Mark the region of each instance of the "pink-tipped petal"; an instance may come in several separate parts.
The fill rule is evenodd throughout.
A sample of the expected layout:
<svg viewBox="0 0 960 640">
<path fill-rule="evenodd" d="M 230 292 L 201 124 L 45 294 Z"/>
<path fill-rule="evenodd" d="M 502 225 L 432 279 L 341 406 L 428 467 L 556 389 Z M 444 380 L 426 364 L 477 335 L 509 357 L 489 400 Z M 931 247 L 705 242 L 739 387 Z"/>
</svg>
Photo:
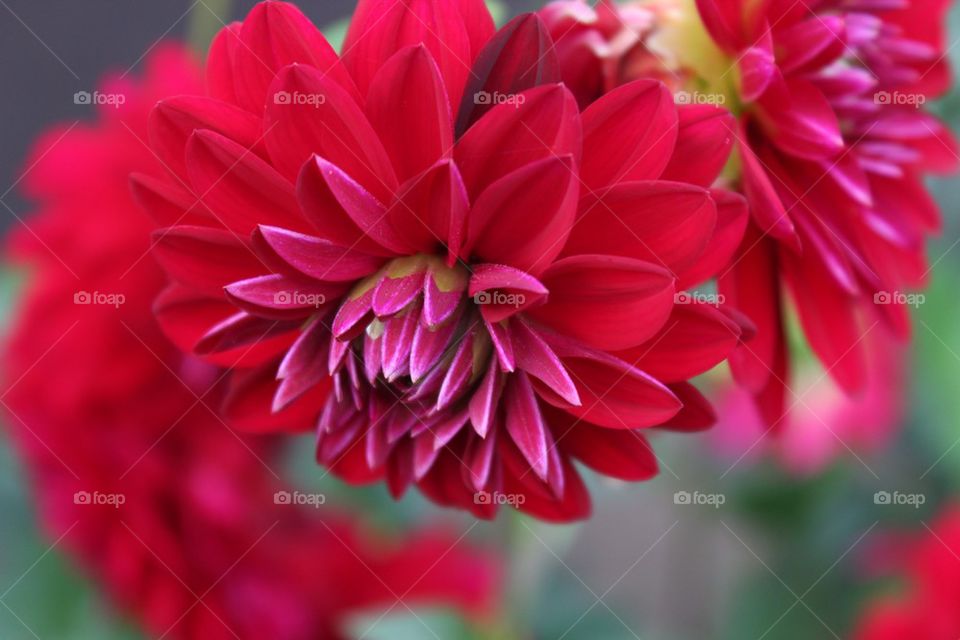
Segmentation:
<svg viewBox="0 0 960 640">
<path fill-rule="evenodd" d="M 542 479 L 546 479 L 548 470 L 548 460 L 546 431 L 548 428 L 540 411 L 536 395 L 529 380 L 524 372 L 519 372 L 510 378 L 504 391 L 504 402 L 506 409 L 505 426 L 513 441 L 524 456 L 534 473 Z"/>
</svg>

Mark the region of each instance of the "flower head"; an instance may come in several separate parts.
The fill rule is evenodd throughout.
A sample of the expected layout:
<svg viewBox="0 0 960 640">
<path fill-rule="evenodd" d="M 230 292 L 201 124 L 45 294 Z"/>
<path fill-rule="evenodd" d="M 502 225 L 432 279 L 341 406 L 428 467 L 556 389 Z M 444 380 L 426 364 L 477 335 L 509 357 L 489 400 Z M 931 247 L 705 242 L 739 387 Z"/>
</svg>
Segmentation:
<svg viewBox="0 0 960 640">
<path fill-rule="evenodd" d="M 111 81 L 109 89 L 127 96 L 122 109 L 105 111 L 97 123 L 52 131 L 37 146 L 24 182 L 40 209 L 13 236 L 9 257 L 28 271 L 25 295 L 4 353 L 5 407 L 9 428 L 32 479 L 44 525 L 57 546 L 68 550 L 126 612 L 132 613 L 149 633 L 186 640 L 216 638 L 343 638 L 345 615 L 371 607 L 394 605 L 397 592 L 414 601 L 452 605 L 479 615 L 492 604 L 498 567 L 488 556 L 444 531 L 429 528 L 404 540 L 372 539 L 354 517 L 327 507 L 317 510 L 276 499 L 292 489 L 279 480 L 279 439 L 238 435 L 211 410 L 224 391 L 219 370 L 175 350 L 156 325 L 151 309 L 152 299 L 164 287 L 165 275 L 148 257 L 151 224 L 130 197 L 128 175 L 133 169 L 156 180 L 165 171 L 145 144 L 148 112 L 160 96 L 200 90 L 197 68 L 181 48 L 166 43 L 150 54 L 144 83 Z"/>
<path fill-rule="evenodd" d="M 750 202 L 752 223 L 736 260 L 720 284 L 733 303 L 758 323 L 758 338 L 731 360 L 737 379 L 756 394 L 768 422 L 775 423 L 784 415 L 784 388 L 789 369 L 783 326 L 783 293 L 791 294 L 808 343 L 837 383 L 847 392 L 861 390 L 868 381 L 865 337 L 881 323 L 902 337 L 908 332 L 909 291 L 923 285 L 929 271 L 924 257 L 925 240 L 940 226 L 938 209 L 923 185 L 924 173 L 951 171 L 956 167 L 956 145 L 949 131 L 923 108 L 925 101 L 944 92 L 949 82 L 939 29 L 946 2 L 822 3 L 811 9 L 806 5 L 753 5 L 702 0 L 697 5 L 712 41 L 735 62 L 735 105 L 741 115 L 739 141 L 742 189 Z"/>
<path fill-rule="evenodd" d="M 318 433 L 317 458 L 340 476 L 355 483 L 384 479 L 396 496 L 414 483 L 433 500 L 489 517 L 502 502 L 551 520 L 585 517 L 590 501 L 572 459 L 615 477 L 639 481 L 656 473 L 656 462 L 642 430 L 651 427 L 695 429 L 710 424 L 711 409 L 687 380 L 719 363 L 738 341 L 741 327 L 721 310 L 677 295 L 709 277 L 729 259 L 746 221 L 741 198 L 709 187 L 731 148 L 722 111 L 676 108 L 667 88 L 655 81 L 629 82 L 583 110 L 563 84 L 550 36 L 536 15 L 520 16 L 495 34 L 482 2 L 400 3 L 360 1 L 340 58 L 292 4 L 265 2 L 215 40 L 208 65 L 210 95 L 167 99 L 153 112 L 151 140 L 175 176 L 161 183 L 138 180 L 141 199 L 167 227 L 156 233 L 157 255 L 175 282 L 157 304 L 160 321 L 183 347 L 236 370 L 226 414 L 259 429 L 313 419 Z"/>
<path fill-rule="evenodd" d="M 790 360 L 784 333 L 787 297 L 792 298 L 808 343 L 841 388 L 850 393 L 869 385 L 865 335 L 884 325 L 903 338 L 907 333 L 911 291 L 923 285 L 928 273 L 924 253 L 926 239 L 939 228 L 939 210 L 922 183 L 925 173 L 953 171 L 957 163 L 956 145 L 949 131 L 923 108 L 925 102 L 943 93 L 950 82 L 941 33 L 946 2 L 751 3 L 743 1 L 699 0 L 695 3 L 667 1 L 644 4 L 653 21 L 638 29 L 620 12 L 602 4 L 596 14 L 582 1 L 551 3 L 543 11 L 562 35 L 564 74 L 582 79 L 582 86 L 611 87 L 609 67 L 598 67 L 598 56 L 618 70 L 612 85 L 647 75 L 670 73 L 678 102 L 721 105 L 737 115 L 735 160 L 723 173 L 748 199 L 752 219 L 739 252 L 720 275 L 719 288 L 726 300 L 756 323 L 758 335 L 730 358 L 737 381 L 753 394 L 768 424 L 776 425 L 785 419 Z M 611 48 L 621 31 L 632 32 L 646 54 L 655 54 L 657 65 L 631 70 Z"/>
</svg>

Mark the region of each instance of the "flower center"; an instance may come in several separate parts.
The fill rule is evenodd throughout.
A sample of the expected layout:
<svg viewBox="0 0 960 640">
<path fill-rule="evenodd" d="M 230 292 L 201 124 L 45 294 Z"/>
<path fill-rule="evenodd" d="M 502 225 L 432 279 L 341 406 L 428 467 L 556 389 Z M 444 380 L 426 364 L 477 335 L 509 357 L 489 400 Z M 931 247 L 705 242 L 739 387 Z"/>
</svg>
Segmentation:
<svg viewBox="0 0 960 640">
<path fill-rule="evenodd" d="M 422 254 L 393 260 L 376 273 L 358 284 L 342 305 L 334 321 L 329 363 L 337 404 L 352 410 L 372 407 L 371 421 L 383 418 L 385 413 L 396 414 L 389 419 L 390 442 L 408 433 L 429 428 L 433 417 L 461 409 L 490 364 L 493 345 L 477 303 L 468 296 L 469 271 L 462 265 L 449 266 L 439 257 Z"/>
</svg>

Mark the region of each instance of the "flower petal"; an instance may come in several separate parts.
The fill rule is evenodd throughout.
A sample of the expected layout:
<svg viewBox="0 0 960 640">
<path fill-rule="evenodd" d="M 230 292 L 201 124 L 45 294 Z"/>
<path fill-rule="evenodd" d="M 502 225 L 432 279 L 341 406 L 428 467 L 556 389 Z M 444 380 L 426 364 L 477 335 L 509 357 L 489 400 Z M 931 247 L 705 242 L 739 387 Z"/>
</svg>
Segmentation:
<svg viewBox="0 0 960 640">
<path fill-rule="evenodd" d="M 301 273 L 321 281 L 346 282 L 358 280 L 376 271 L 382 263 L 383 259 L 363 253 L 357 250 L 337 245 L 320 238 L 272 226 L 261 226 L 254 232 L 254 242 L 261 254 L 269 252 L 284 263 Z"/>
<path fill-rule="evenodd" d="M 687 432 L 701 431 L 710 427 L 716 423 L 716 414 L 709 401 L 696 387 L 688 382 L 679 382 L 668 385 L 683 404 L 682 409 L 674 416 L 658 427 L 664 429 Z"/>
<path fill-rule="evenodd" d="M 770 377 L 775 355 L 783 338 L 782 332 L 781 287 L 776 242 L 769 238 L 764 238 L 754 225 L 749 225 L 740 250 L 728 270 L 721 274 L 718 280 L 718 290 L 724 297 L 725 304 L 745 314 L 757 327 L 756 335 L 747 343 L 740 347 L 730 358 L 731 369 L 738 383 L 754 392 L 764 387 Z"/>
<path fill-rule="evenodd" d="M 269 274 L 234 282 L 224 288 L 227 296 L 237 307 L 260 317 L 276 319 L 300 319 L 316 315 L 328 304 L 333 304 L 344 292 L 345 286 L 322 282 L 306 278 L 294 278 L 281 274 Z"/>
<path fill-rule="evenodd" d="M 210 98 L 198 96 L 181 96 L 163 100 L 156 105 L 150 115 L 149 126 L 151 146 L 164 164 L 178 176 L 187 178 L 185 158 L 187 144 L 194 131 L 204 129 L 213 131 L 248 149 L 257 148 L 261 135 L 261 119 L 251 113 L 231 104 Z"/>
<path fill-rule="evenodd" d="M 155 231 L 154 236 L 154 255 L 170 276 L 184 285 L 218 298 L 222 295 L 223 287 L 232 282 L 264 273 L 267 269 L 257 259 L 252 250 L 234 233 L 219 229 L 181 225 Z"/>
<path fill-rule="evenodd" d="M 453 153 L 453 130 L 451 108 L 439 69 L 427 48 L 423 44 L 402 49 L 389 59 L 372 80 L 366 102 L 366 113 L 392 161 L 399 180 L 403 182 L 419 174 Z"/>
<path fill-rule="evenodd" d="M 617 256 L 581 255 L 562 259 L 555 263 L 543 274 L 543 281 L 550 294 L 548 301 L 542 307 L 526 312 L 530 316 L 568 336 L 573 337 L 592 347 L 609 351 L 629 348 L 646 341 L 663 326 L 674 306 L 674 279 L 668 271 L 651 263 Z"/>
<path fill-rule="evenodd" d="M 199 198 L 182 186 L 167 179 L 160 179 L 143 174 L 133 173 L 130 178 L 132 192 L 135 199 L 147 212 L 159 226 L 165 227 L 178 225 L 209 226 L 216 224 L 216 219 Z"/>
<path fill-rule="evenodd" d="M 661 424 L 676 414 L 682 407 L 680 400 L 664 385 L 640 370 L 606 353 L 588 348 L 561 336 L 543 334 L 575 382 L 582 406 L 570 405 L 541 385 L 537 385 L 538 395 L 550 404 L 586 421 L 600 426 L 617 429 L 633 429 L 653 426 Z"/>
<path fill-rule="evenodd" d="M 738 137 L 738 148 L 743 166 L 742 171 L 743 192 L 749 202 L 751 217 L 758 227 L 766 233 L 782 241 L 796 250 L 800 250 L 800 242 L 792 222 L 772 182 L 766 165 L 763 164 L 748 144 Z"/>
<path fill-rule="evenodd" d="M 500 178 L 530 163 L 550 157 L 572 155 L 579 162 L 581 151 L 581 135 L 578 107 L 572 94 L 562 85 L 551 85 L 524 92 L 522 103 L 497 105 L 487 113 L 458 140 L 454 155 L 471 198 L 475 200 L 484 189 Z"/>
<path fill-rule="evenodd" d="M 307 223 L 300 214 L 292 184 L 282 177 L 269 165 L 249 150 L 213 131 L 201 130 L 192 135 L 187 146 L 186 160 L 187 170 L 194 190 L 225 228 L 247 237 L 259 223 L 276 224 L 287 228 L 303 230 Z"/>
<path fill-rule="evenodd" d="M 813 160 L 835 157 L 844 151 L 844 143 L 835 111 L 820 90 L 809 81 L 801 78 L 773 78 L 766 92 L 758 100 L 758 118 L 762 121 L 769 140 L 785 153 Z"/>
<path fill-rule="evenodd" d="M 542 337 L 523 321 L 510 324 L 511 336 L 511 342 L 516 346 L 517 367 L 546 385 L 559 396 L 572 405 L 577 405 L 581 404 L 575 385 L 560 360 Z"/>
<path fill-rule="evenodd" d="M 583 254 L 607 254 L 645 260 L 664 267 L 677 275 L 694 265 L 708 244 L 715 228 L 717 215 L 716 206 L 707 190 L 690 184 L 660 181 L 622 183 L 612 187 L 599 196 L 592 194 L 581 200 L 578 220 L 563 252 L 564 256 Z"/>
<path fill-rule="evenodd" d="M 854 393 L 862 389 L 867 377 L 863 338 L 872 329 L 861 326 L 857 309 L 857 300 L 838 287 L 826 270 L 814 257 L 805 255 L 802 259 L 791 256 L 785 267 L 785 271 L 805 335 L 811 347 L 833 379 L 848 393 Z"/>
<path fill-rule="evenodd" d="M 666 382 L 679 382 L 692 378 L 708 371 L 728 357 L 740 340 L 742 333 L 738 324 L 716 307 L 705 304 L 678 304 L 673 309 L 672 313 L 659 333 L 650 339 L 648 343 L 616 355 L 659 380 Z"/>
<path fill-rule="evenodd" d="M 279 411 L 274 411 L 272 406 L 281 384 L 274 376 L 275 365 L 268 365 L 249 370 L 238 371 L 230 378 L 230 386 L 222 405 L 221 412 L 232 427 L 250 433 L 300 432 L 315 428 L 316 417 L 323 407 L 331 388 L 330 379 L 325 378 L 310 386 L 310 392 L 293 399 Z"/>
<path fill-rule="evenodd" d="M 233 22 L 219 31 L 213 39 L 208 52 L 206 69 L 208 91 L 212 97 L 230 103 L 238 102 L 234 69 L 234 62 L 237 48 L 242 46 L 239 35 L 243 24 L 239 22 Z"/>
<path fill-rule="evenodd" d="M 304 165 L 297 186 L 297 193 L 303 212 L 317 230 L 320 237 L 340 246 L 354 247 L 363 252 L 378 255 L 393 255 L 405 253 L 402 240 L 388 223 L 386 210 L 383 204 L 342 169 L 324 158 L 316 156 Z"/>
<path fill-rule="evenodd" d="M 265 142 L 276 169 L 291 181 L 295 180 L 304 164 L 314 155 L 322 157 L 358 182 L 382 202 L 389 202 L 397 186 L 397 180 L 388 155 L 373 128 L 354 98 L 331 78 L 314 67 L 292 64 L 279 72 L 270 89 L 273 98 L 267 102 L 264 122 Z"/>
<path fill-rule="evenodd" d="M 535 276 L 546 269 L 563 248 L 573 223 L 579 184 L 574 173 L 573 160 L 570 156 L 560 158 L 552 156 L 517 170 L 494 183 L 479 196 L 469 218 L 468 237 L 464 253 L 490 263 L 498 263 L 524 270 Z"/>
<path fill-rule="evenodd" d="M 453 106 L 458 104 L 479 44 L 487 39 L 493 31 L 493 21 L 481 0 L 456 0 L 421 2 L 409 0 L 359 0 L 344 43 L 344 61 L 363 94 L 367 93 L 375 75 L 396 52 L 407 46 L 424 44 L 437 62 Z"/>
<path fill-rule="evenodd" d="M 481 264 L 472 268 L 468 292 L 473 299 L 474 304 L 479 305 L 483 318 L 492 323 L 499 322 L 532 306 L 542 303 L 548 293 L 546 288 L 535 278 L 526 272 L 502 265 Z"/>
<path fill-rule="evenodd" d="M 732 115 L 725 110 L 711 105 L 691 105 L 678 108 L 678 117 L 679 129 L 673 154 L 660 179 L 689 183 L 705 187 L 712 185 L 727 161 L 733 144 L 735 123 Z"/>
<path fill-rule="evenodd" d="M 240 28 L 238 46 L 233 47 L 235 86 L 237 97 L 243 107 L 255 113 L 261 113 L 265 105 L 273 101 L 273 93 L 269 89 L 280 70 L 293 63 L 309 66 L 338 84 L 355 97 L 359 97 L 355 87 L 336 53 L 317 28 L 295 5 L 285 2 L 261 2 L 252 9 Z"/>
<path fill-rule="evenodd" d="M 678 135 L 678 121 L 677 108 L 670 92 L 661 82 L 650 80 L 638 80 L 619 87 L 603 96 L 583 112 L 583 158 L 581 177 L 586 187 L 595 192 L 624 181 L 650 180 L 658 178 L 669 163 Z"/>
<path fill-rule="evenodd" d="M 562 435 L 559 446 L 589 467 L 607 476 L 627 481 L 641 481 L 650 479 L 658 474 L 659 468 L 657 458 L 647 438 L 637 431 L 608 429 L 594 426 L 582 422 L 574 424 L 572 419 L 558 412 L 554 412 L 549 415 L 550 424 Z"/>
<path fill-rule="evenodd" d="M 739 194 L 719 189 L 711 189 L 711 196 L 716 205 L 717 221 L 714 232 L 705 248 L 694 264 L 679 274 L 678 289 L 689 289 L 715 276 L 729 264 L 742 240 L 749 220 L 749 212 L 746 199 Z"/>
<path fill-rule="evenodd" d="M 445 246 L 450 267 L 457 261 L 464 238 L 466 221 L 469 211 L 469 204 L 466 189 L 456 164 L 450 160 L 442 160 L 422 174 L 414 177 L 401 187 L 399 197 L 394 200 L 386 213 L 391 229 L 412 252 L 435 253 L 439 246 Z"/>
<path fill-rule="evenodd" d="M 493 107 L 495 96 L 515 97 L 528 89 L 561 81 L 560 68 L 553 42 L 545 25 L 538 15 L 529 12 L 515 18 L 497 32 L 484 46 L 473 65 L 457 116 L 456 130 L 459 136 Z"/>
<path fill-rule="evenodd" d="M 510 377 L 504 391 L 505 421 L 506 430 L 536 475 L 545 480 L 547 476 L 548 466 L 547 442 L 546 433 L 547 427 L 540 412 L 536 396 L 529 380 L 524 372 L 521 371 Z"/>
</svg>

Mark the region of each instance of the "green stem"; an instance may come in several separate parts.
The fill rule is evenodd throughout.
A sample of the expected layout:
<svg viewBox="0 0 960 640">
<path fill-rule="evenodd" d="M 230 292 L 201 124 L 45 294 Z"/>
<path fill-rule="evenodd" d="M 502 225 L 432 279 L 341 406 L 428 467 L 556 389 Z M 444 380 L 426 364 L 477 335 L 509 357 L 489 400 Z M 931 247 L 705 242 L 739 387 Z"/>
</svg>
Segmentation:
<svg viewBox="0 0 960 640">
<path fill-rule="evenodd" d="M 202 56 L 206 55 L 210 42 L 217 32 L 230 22 L 231 18 L 232 0 L 204 0 L 193 7 L 189 20 L 188 41 L 192 49 Z"/>
</svg>

